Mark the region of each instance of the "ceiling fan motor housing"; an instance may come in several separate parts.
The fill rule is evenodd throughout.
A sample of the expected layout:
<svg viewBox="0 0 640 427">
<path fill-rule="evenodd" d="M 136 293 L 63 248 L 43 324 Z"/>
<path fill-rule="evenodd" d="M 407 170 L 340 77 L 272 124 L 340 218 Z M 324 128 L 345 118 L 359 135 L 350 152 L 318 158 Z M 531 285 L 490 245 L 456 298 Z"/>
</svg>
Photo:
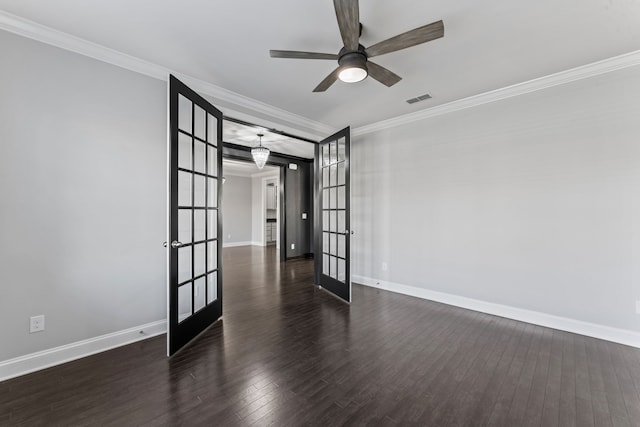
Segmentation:
<svg viewBox="0 0 640 427">
<path fill-rule="evenodd" d="M 334 60 L 338 59 L 338 68 L 334 70 L 317 85 L 312 92 L 324 92 L 339 79 L 346 83 L 355 83 L 363 80 L 369 76 L 388 87 L 392 86 L 399 82 L 402 78 L 391 71 L 367 59 L 370 57 L 374 57 L 404 49 L 434 40 L 444 36 L 444 23 L 440 20 L 405 32 L 377 43 L 366 49 L 359 42 L 363 27 L 359 20 L 359 0 L 334 0 L 334 6 L 343 46 L 338 55 L 316 52 L 270 50 L 270 56 L 276 58 L 281 58 Z"/>
<path fill-rule="evenodd" d="M 359 68 L 367 70 L 367 57 L 365 49 L 362 45 L 359 45 L 358 51 L 351 51 L 347 50 L 343 47 L 340 51 L 338 55 L 338 62 L 341 68 Z"/>
</svg>

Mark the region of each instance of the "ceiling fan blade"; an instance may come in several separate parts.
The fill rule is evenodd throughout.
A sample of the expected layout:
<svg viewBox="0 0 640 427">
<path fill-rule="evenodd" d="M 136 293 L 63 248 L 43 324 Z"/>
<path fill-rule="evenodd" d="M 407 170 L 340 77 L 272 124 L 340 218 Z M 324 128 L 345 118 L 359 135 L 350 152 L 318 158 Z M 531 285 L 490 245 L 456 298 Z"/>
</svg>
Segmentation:
<svg viewBox="0 0 640 427">
<path fill-rule="evenodd" d="M 436 22 L 411 30 L 373 45 L 366 49 L 366 53 L 368 57 L 373 57 L 403 49 L 427 42 L 444 36 L 444 25 L 442 20 Z"/>
<path fill-rule="evenodd" d="M 323 92 L 327 90 L 338 78 L 338 75 L 340 71 L 340 67 L 336 69 L 330 74 L 315 88 L 314 88 L 313 92 Z"/>
<path fill-rule="evenodd" d="M 368 75 L 380 82 L 388 87 L 392 86 L 400 81 L 402 78 L 389 70 L 375 63 L 368 61 L 367 63 Z"/>
<path fill-rule="evenodd" d="M 334 54 L 311 52 L 298 51 L 276 50 L 270 50 L 270 57 L 275 58 L 281 58 L 304 59 L 316 59 L 337 60 L 339 55 Z"/>
<path fill-rule="evenodd" d="M 359 4 L 358 0 L 334 0 L 334 6 L 341 35 L 345 48 L 350 51 L 357 51 L 359 46 L 360 27 L 359 16 Z"/>
</svg>

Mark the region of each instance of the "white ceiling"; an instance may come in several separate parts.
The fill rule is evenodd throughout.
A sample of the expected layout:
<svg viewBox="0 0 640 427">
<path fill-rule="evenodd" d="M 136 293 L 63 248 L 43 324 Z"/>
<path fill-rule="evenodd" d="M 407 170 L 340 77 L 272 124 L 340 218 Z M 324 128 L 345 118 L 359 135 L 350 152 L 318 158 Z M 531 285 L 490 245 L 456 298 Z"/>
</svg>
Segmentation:
<svg viewBox="0 0 640 427">
<path fill-rule="evenodd" d="M 230 121 L 225 119 L 223 127 L 223 141 L 249 147 L 253 147 L 259 145 L 259 139 L 257 134 L 263 134 L 262 141 L 263 145 L 273 152 L 285 154 L 303 158 L 314 159 L 315 144 L 296 139 L 272 132 L 265 128 L 241 124 Z"/>
<path fill-rule="evenodd" d="M 223 166 L 224 176 L 235 176 L 250 177 L 259 175 L 262 176 L 278 176 L 280 168 L 266 165 L 263 169 L 258 169 L 255 163 L 228 159 L 223 159 Z"/>
<path fill-rule="evenodd" d="M 377 62 L 404 78 L 390 89 L 371 79 L 355 84 L 336 83 L 326 93 L 312 93 L 312 89 L 337 66 L 332 61 L 312 60 L 270 59 L 268 49 L 302 50 L 336 53 L 342 45 L 331 0 L 255 0 L 233 1 L 190 0 L 172 1 L 141 0 L 0 0 L 0 9 L 44 25 L 166 67 L 178 73 L 194 77 L 242 95 L 328 125 L 336 129 L 348 125 L 357 127 L 526 81 L 640 49 L 640 0 L 545 0 L 531 1 L 485 0 L 434 0 L 427 2 L 412 0 L 361 0 L 360 17 L 364 26 L 361 42 L 367 46 L 410 29 L 441 19 L 445 26 L 445 38 L 376 58 Z M 406 104 L 405 100 L 425 93 L 431 94 L 433 99 L 413 105 Z"/>
</svg>

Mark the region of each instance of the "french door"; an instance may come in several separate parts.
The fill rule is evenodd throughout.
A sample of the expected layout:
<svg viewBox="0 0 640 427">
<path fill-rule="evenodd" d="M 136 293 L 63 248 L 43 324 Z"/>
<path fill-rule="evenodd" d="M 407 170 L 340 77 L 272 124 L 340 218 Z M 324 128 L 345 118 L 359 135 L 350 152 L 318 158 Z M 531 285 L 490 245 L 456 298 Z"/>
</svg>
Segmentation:
<svg viewBox="0 0 640 427">
<path fill-rule="evenodd" d="M 316 251 L 315 282 L 319 285 L 346 301 L 351 302 L 350 257 L 350 190 L 349 167 L 350 145 L 350 128 L 348 127 L 325 139 L 316 146 L 315 162 L 316 166 L 316 209 L 315 232 Z"/>
<path fill-rule="evenodd" d="M 222 214 L 220 209 L 222 188 L 222 113 L 191 89 L 171 75 L 169 81 L 169 193 L 168 208 L 169 213 L 168 266 L 168 315 L 167 351 L 170 356 L 222 316 L 222 282 L 221 257 Z"/>
</svg>

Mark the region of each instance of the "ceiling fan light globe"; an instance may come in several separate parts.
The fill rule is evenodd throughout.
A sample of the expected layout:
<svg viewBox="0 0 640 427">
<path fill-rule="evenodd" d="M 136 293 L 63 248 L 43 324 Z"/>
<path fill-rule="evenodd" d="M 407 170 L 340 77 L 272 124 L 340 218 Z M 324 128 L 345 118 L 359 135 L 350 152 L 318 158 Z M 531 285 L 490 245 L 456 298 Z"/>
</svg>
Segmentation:
<svg viewBox="0 0 640 427">
<path fill-rule="evenodd" d="M 362 51 L 352 52 L 345 52 L 343 47 L 338 61 L 340 66 L 338 77 L 342 82 L 353 83 L 361 81 L 366 78 L 368 74 L 367 65 L 367 58 L 364 52 L 364 47 Z"/>
<path fill-rule="evenodd" d="M 348 83 L 353 83 L 358 82 L 363 80 L 367 77 L 368 73 L 365 68 L 355 67 L 348 67 L 341 70 L 338 77 L 342 81 Z"/>
</svg>

